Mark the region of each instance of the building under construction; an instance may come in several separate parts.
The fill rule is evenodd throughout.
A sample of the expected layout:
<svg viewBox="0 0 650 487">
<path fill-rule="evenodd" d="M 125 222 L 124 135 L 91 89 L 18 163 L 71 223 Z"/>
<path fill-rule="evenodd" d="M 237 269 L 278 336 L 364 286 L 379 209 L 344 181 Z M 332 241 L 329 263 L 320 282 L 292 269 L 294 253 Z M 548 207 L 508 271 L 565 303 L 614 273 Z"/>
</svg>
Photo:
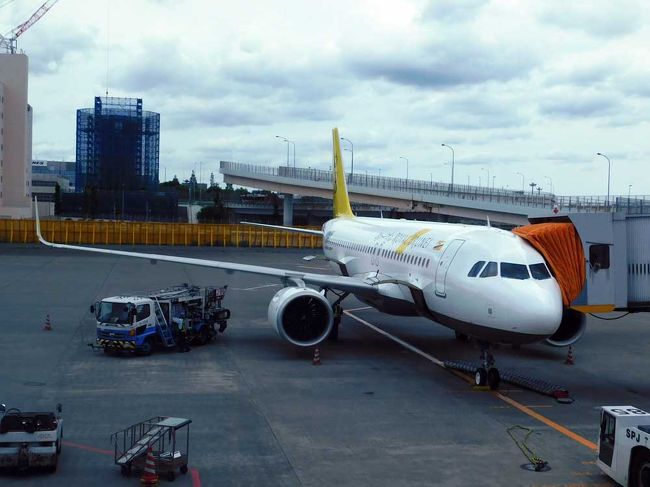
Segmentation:
<svg viewBox="0 0 650 487">
<path fill-rule="evenodd" d="M 159 180 L 159 149 L 160 117 L 158 113 L 143 110 L 142 98 L 95 97 L 94 108 L 77 109 L 76 156 L 76 192 L 83 192 L 88 186 L 101 190 L 122 191 L 145 190 L 156 190 Z"/>
</svg>

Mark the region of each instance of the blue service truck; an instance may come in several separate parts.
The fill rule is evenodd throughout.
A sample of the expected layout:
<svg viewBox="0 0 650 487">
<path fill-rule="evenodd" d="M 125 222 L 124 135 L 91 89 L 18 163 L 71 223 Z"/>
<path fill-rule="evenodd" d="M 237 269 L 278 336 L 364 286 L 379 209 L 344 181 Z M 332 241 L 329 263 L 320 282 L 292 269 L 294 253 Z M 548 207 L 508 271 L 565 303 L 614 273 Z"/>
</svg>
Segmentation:
<svg viewBox="0 0 650 487">
<path fill-rule="evenodd" d="M 133 352 L 145 355 L 151 354 L 155 347 L 171 348 L 184 342 L 194 345 L 208 344 L 217 334 L 225 331 L 231 312 L 221 304 L 227 287 L 207 287 L 191 286 L 184 284 L 136 296 L 115 296 L 106 298 L 90 306 L 90 310 L 95 316 L 97 323 L 96 329 L 97 333 L 95 346 L 101 347 L 105 353 L 122 352 Z"/>
</svg>

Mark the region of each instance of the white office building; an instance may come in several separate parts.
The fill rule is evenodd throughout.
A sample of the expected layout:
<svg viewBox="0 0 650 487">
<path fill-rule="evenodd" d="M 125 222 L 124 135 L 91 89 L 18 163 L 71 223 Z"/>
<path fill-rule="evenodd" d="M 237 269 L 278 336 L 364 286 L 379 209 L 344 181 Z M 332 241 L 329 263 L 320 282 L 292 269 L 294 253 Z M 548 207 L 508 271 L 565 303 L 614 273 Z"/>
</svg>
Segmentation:
<svg viewBox="0 0 650 487">
<path fill-rule="evenodd" d="M 28 218 L 32 217 L 31 200 L 32 133 L 32 109 L 27 100 L 28 82 L 28 57 L 23 54 L 10 54 L 0 53 L 0 218 Z"/>
</svg>

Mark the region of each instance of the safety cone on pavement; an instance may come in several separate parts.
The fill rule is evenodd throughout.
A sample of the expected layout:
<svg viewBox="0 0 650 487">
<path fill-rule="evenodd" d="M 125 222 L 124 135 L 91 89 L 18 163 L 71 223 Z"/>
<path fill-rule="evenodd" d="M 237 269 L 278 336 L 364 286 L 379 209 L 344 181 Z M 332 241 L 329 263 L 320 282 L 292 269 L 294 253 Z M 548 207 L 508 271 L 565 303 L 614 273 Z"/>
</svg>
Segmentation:
<svg viewBox="0 0 650 487">
<path fill-rule="evenodd" d="M 43 327 L 43 330 L 46 331 L 52 331 L 52 328 L 49 314 L 47 314 L 46 317 Z"/>
<path fill-rule="evenodd" d="M 572 346 L 569 346 L 568 353 L 565 362 L 566 365 L 574 365 L 575 361 L 572 352 Z"/>
<path fill-rule="evenodd" d="M 155 460 L 153 454 L 152 448 L 153 447 L 149 446 L 146 457 L 144 469 L 142 477 L 140 478 L 140 482 L 144 485 L 158 485 L 159 478 L 156 472 Z"/>
<path fill-rule="evenodd" d="M 321 365 L 320 356 L 320 352 L 318 347 L 314 349 L 314 353 L 312 363 L 314 365 Z"/>
</svg>

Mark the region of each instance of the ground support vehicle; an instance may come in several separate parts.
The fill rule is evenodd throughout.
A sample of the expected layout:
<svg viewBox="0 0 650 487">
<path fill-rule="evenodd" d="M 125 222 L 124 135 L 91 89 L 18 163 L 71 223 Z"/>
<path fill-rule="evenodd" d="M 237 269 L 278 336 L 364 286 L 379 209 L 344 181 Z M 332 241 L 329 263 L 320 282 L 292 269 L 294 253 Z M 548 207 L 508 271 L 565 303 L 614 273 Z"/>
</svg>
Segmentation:
<svg viewBox="0 0 650 487">
<path fill-rule="evenodd" d="M 151 353 L 155 346 L 174 347 L 180 339 L 179 321 L 183 323 L 183 337 L 187 343 L 194 345 L 202 345 L 211 341 L 217 334 L 225 331 L 230 314 L 229 310 L 223 307 L 222 303 L 227 287 L 204 287 L 180 285 L 136 296 L 113 296 L 96 303 L 89 308 L 97 319 L 97 331 L 96 346 L 103 348 L 105 352 L 131 351 L 146 355 Z"/>
<path fill-rule="evenodd" d="M 597 464 L 602 471 L 623 486 L 634 487 L 650 487 L 650 413 L 629 405 L 627 406 L 605 406 L 601 407 L 599 446 Z"/>
<path fill-rule="evenodd" d="M 37 467 L 44 467 L 53 472 L 57 469 L 58 457 L 61 452 L 63 433 L 63 421 L 60 416 L 62 409 L 61 405 L 57 403 L 56 412 L 22 412 L 16 408 L 7 409 L 3 403 L 0 407 L 0 468 L 14 468 L 20 470 Z"/>
<path fill-rule="evenodd" d="M 114 447 L 114 460 L 116 465 L 120 466 L 122 475 L 129 476 L 133 470 L 143 471 L 147 451 L 152 448 L 157 473 L 173 481 L 177 470 L 182 474 L 186 474 L 188 470 L 189 440 L 189 427 L 192 419 L 157 416 L 128 427 L 111 435 L 111 442 Z"/>
</svg>

